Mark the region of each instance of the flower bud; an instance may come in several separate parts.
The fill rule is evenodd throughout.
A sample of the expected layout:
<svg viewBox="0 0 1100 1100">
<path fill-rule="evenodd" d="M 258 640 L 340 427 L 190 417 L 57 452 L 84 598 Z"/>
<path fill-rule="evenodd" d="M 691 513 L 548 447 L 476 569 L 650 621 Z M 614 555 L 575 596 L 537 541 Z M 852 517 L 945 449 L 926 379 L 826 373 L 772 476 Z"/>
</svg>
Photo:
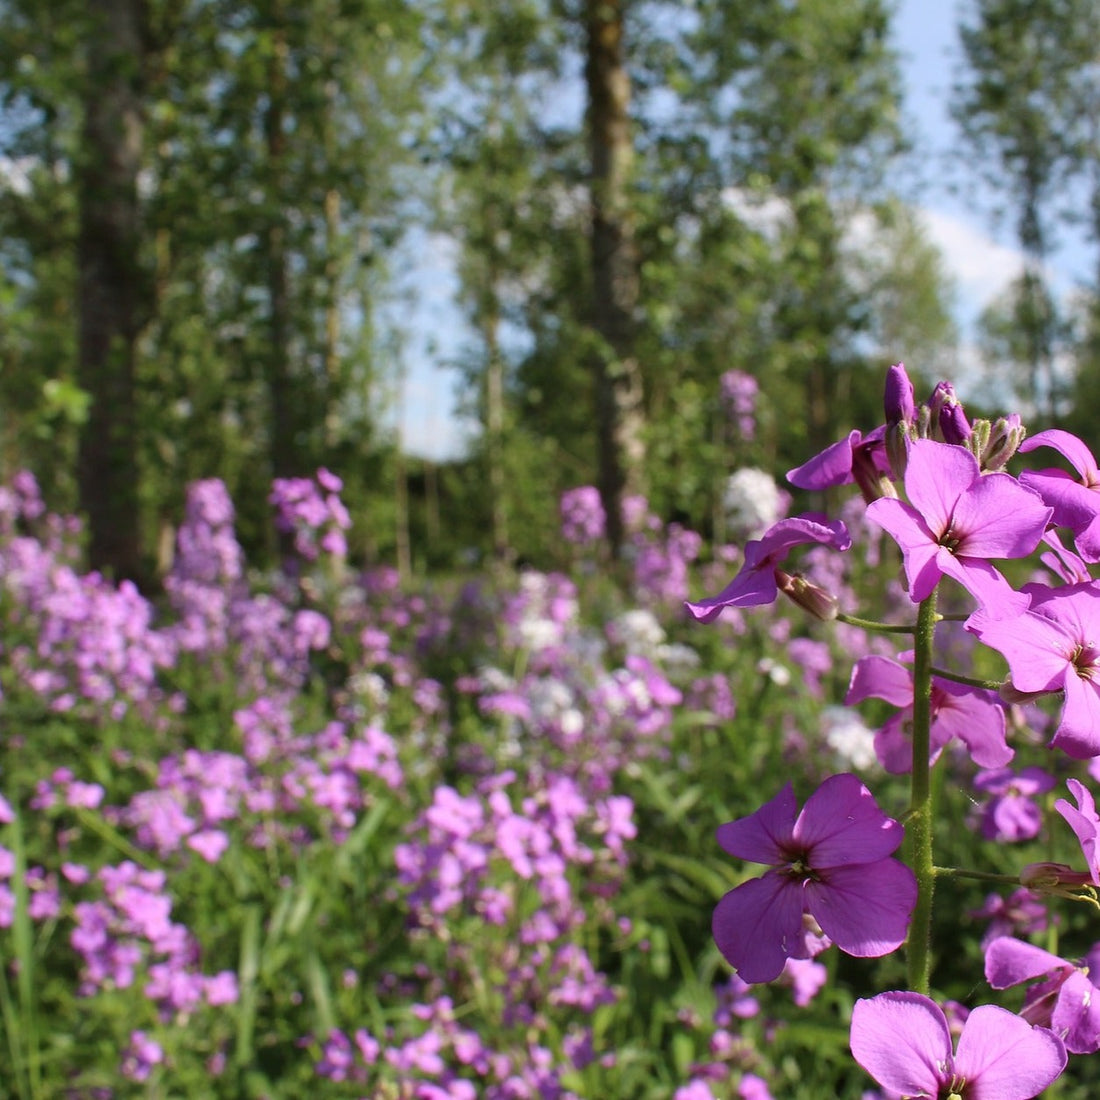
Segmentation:
<svg viewBox="0 0 1100 1100">
<path fill-rule="evenodd" d="M 942 381 L 937 384 L 929 401 L 931 416 L 933 438 L 952 445 L 965 444 L 972 432 L 964 410 L 956 395 L 954 387 L 950 382 Z"/>
<path fill-rule="evenodd" d="M 1061 887 L 1091 885 L 1092 880 L 1090 872 L 1079 872 L 1064 864 L 1052 862 L 1037 862 L 1026 865 L 1020 872 L 1019 881 L 1022 886 L 1035 892 L 1060 892 Z"/>
<path fill-rule="evenodd" d="M 885 421 L 888 427 L 901 423 L 907 424 L 916 420 L 917 412 L 913 386 L 906 372 L 903 363 L 889 367 L 887 374 L 884 398 Z"/>
<path fill-rule="evenodd" d="M 791 575 L 778 568 L 774 572 L 779 589 L 792 599 L 798 605 L 822 621 L 830 621 L 836 619 L 839 608 L 839 602 L 837 598 L 818 585 L 799 575 Z"/>
<path fill-rule="evenodd" d="M 992 424 L 988 440 L 985 444 L 979 458 L 981 468 L 986 471 L 1000 471 L 1016 452 L 1027 433 L 1027 429 L 1022 425 L 1020 416 L 1016 413 L 1000 418 Z"/>
</svg>

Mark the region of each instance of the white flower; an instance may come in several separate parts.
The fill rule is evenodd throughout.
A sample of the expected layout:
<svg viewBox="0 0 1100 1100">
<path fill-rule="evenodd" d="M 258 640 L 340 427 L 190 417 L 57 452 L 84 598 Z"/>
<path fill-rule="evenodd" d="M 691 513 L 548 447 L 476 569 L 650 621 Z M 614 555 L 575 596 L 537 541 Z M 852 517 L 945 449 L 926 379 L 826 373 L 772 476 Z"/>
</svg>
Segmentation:
<svg viewBox="0 0 1100 1100">
<path fill-rule="evenodd" d="M 613 641 L 623 646 L 629 654 L 648 657 L 655 657 L 659 648 L 666 639 L 665 632 L 654 614 L 650 610 L 638 608 L 624 612 L 608 624 L 608 634 Z"/>
<path fill-rule="evenodd" d="M 875 767 L 878 761 L 874 748 L 874 732 L 866 726 L 855 712 L 845 707 L 831 706 L 825 708 L 822 714 L 822 722 L 826 742 L 843 763 L 860 770 L 866 770 Z"/>
<path fill-rule="evenodd" d="M 780 489 L 771 475 L 761 469 L 746 467 L 735 472 L 728 478 L 723 499 L 728 523 L 733 530 L 746 537 L 757 537 L 774 524 L 778 518 L 782 509 L 783 500 Z"/>
</svg>

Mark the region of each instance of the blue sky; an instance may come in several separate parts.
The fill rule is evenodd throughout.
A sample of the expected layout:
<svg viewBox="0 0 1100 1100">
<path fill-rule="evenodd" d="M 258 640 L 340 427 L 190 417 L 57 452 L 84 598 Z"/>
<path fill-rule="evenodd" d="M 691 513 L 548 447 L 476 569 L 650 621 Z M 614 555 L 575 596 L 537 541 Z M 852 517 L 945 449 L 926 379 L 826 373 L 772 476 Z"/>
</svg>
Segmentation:
<svg viewBox="0 0 1100 1100">
<path fill-rule="evenodd" d="M 904 190 L 921 210 L 930 236 L 940 248 L 957 289 L 957 312 L 962 332 L 960 390 L 966 397 L 966 375 L 977 375 L 976 354 L 972 346 L 973 322 L 983 307 L 1001 292 L 1021 270 L 1021 257 L 1014 244 L 1010 225 L 997 225 L 993 213 L 995 201 L 968 169 L 946 106 L 959 65 L 956 26 L 961 5 L 955 0 L 899 0 L 894 38 L 901 57 L 906 86 L 906 109 L 918 153 Z M 421 300 L 410 321 L 417 332 L 407 348 L 402 425 L 404 443 L 409 452 L 439 459 L 459 454 L 471 429 L 453 416 L 456 375 L 440 365 L 456 354 L 461 340 L 461 322 L 450 302 L 455 286 L 444 241 L 424 246 L 415 276 Z M 1083 243 L 1063 237 L 1063 246 L 1052 263 L 1054 284 L 1064 294 L 1085 271 L 1087 251 Z"/>
</svg>

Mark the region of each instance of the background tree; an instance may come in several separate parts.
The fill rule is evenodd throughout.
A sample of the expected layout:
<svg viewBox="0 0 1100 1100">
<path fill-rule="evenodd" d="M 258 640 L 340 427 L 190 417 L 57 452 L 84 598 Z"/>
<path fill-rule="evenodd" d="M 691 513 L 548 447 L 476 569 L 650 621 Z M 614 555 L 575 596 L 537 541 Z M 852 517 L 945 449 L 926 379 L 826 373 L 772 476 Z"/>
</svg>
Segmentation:
<svg viewBox="0 0 1100 1100">
<path fill-rule="evenodd" d="M 1025 261 L 1023 274 L 1013 293 L 1012 314 L 1020 336 L 993 341 L 998 352 L 1012 354 L 1020 376 L 1018 392 L 1030 407 L 1054 424 L 1061 413 L 1058 333 L 1064 329 L 1048 286 L 1046 266 L 1053 247 L 1056 225 L 1066 215 L 1061 205 L 1066 181 L 1081 170 L 1087 132 L 1087 116 L 1082 115 L 1082 81 L 1093 62 L 1100 10 L 1094 0 L 973 0 L 965 9 L 959 32 L 966 67 L 955 85 L 952 113 L 984 174 L 985 182 L 1005 197 Z"/>
</svg>

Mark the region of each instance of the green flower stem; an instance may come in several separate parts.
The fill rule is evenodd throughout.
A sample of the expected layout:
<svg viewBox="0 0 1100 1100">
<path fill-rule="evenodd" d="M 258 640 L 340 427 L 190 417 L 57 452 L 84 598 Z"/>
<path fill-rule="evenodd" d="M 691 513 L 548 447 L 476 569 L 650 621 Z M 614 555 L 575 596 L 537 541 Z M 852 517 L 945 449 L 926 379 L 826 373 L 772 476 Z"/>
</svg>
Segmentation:
<svg viewBox="0 0 1100 1100">
<path fill-rule="evenodd" d="M 918 894 L 911 920 L 907 946 L 908 982 L 910 990 L 927 995 L 930 991 L 931 953 L 931 924 L 935 874 L 933 859 L 933 806 L 930 759 L 932 651 L 936 614 L 936 596 L 934 592 L 920 604 L 914 639 L 914 694 L 912 736 L 911 801 L 906 829 L 910 864 L 917 880 Z"/>
<path fill-rule="evenodd" d="M 916 628 L 915 624 L 894 624 L 865 619 L 838 611 L 835 620 L 870 631 L 881 633 L 898 633 L 911 634 L 915 632 Z"/>
<path fill-rule="evenodd" d="M 1018 875 L 995 873 L 948 867 L 937 867 L 932 868 L 937 878 L 966 879 L 1016 886 L 1020 884 Z"/>
<path fill-rule="evenodd" d="M 995 681 L 969 677 L 933 666 L 930 672 L 937 677 L 977 688 L 999 692 L 1004 685 L 1004 681 Z"/>
</svg>

